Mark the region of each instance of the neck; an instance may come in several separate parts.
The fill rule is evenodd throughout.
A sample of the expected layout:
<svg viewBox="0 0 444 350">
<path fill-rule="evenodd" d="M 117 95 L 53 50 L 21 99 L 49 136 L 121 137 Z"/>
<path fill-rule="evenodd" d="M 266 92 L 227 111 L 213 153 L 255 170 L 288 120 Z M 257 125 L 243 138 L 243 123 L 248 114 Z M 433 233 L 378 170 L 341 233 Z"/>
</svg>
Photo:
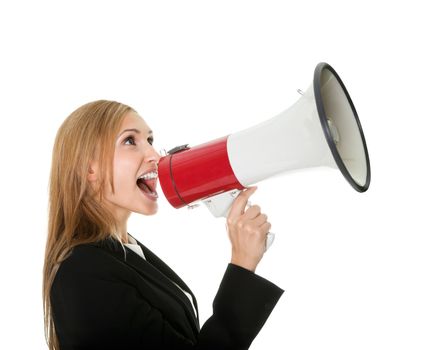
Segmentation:
<svg viewBox="0 0 444 350">
<path fill-rule="evenodd" d="M 117 232 L 123 244 L 124 243 L 128 243 L 127 223 L 129 216 L 130 216 L 130 212 L 123 212 L 119 213 L 114 213 L 116 214 L 117 224 Z"/>
<path fill-rule="evenodd" d="M 128 243 L 127 222 L 132 212 L 128 210 L 120 207 L 111 205 L 109 209 L 110 209 L 114 216 L 116 220 L 117 226 L 117 233 L 123 243 Z"/>
<path fill-rule="evenodd" d="M 122 243 L 126 244 L 130 241 L 128 241 L 128 236 L 127 232 L 123 233 L 120 233 L 119 236 L 121 237 Z"/>
</svg>

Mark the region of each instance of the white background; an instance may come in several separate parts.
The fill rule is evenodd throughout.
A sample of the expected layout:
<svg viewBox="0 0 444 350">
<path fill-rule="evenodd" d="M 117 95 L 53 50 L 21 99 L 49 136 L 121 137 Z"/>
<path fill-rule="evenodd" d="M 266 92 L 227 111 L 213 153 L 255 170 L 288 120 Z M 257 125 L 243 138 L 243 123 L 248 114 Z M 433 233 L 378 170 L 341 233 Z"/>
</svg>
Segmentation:
<svg viewBox="0 0 444 350">
<path fill-rule="evenodd" d="M 303 1 L 273 1 L 3 1 L 0 6 L 1 217 L 2 229 L 0 320 L 0 349 L 45 349 L 41 295 L 42 265 L 46 235 L 47 191 L 51 152 L 56 131 L 64 119 L 78 106 L 96 99 L 114 99 L 133 106 L 154 130 L 156 147 L 169 149 L 186 142 L 193 146 L 252 126 L 276 115 L 298 99 L 297 90 L 309 87 L 317 62 L 329 62 L 343 78 L 357 108 L 366 137 L 372 165 L 372 181 L 369 191 L 360 195 L 349 186 L 338 171 L 321 169 L 296 173 L 263 181 L 252 199 L 267 214 L 277 236 L 275 243 L 256 271 L 286 290 L 260 334 L 253 343 L 251 349 L 444 349 L 444 232 L 442 220 L 443 198 L 443 92 L 442 11 L 438 10 L 438 1 Z M 213 218 L 206 208 L 174 210 L 162 196 L 158 216 L 132 216 L 129 231 L 171 265 L 193 289 L 199 301 L 202 323 L 211 313 L 211 303 L 231 254 L 223 220 Z M 271 145 L 273 137 L 262 141 Z"/>
</svg>

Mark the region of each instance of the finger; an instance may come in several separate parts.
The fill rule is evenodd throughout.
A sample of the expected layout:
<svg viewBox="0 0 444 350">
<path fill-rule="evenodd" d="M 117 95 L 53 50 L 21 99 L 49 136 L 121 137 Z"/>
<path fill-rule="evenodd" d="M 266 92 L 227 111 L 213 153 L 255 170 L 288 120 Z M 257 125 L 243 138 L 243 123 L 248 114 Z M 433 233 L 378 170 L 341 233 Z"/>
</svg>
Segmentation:
<svg viewBox="0 0 444 350">
<path fill-rule="evenodd" d="M 258 227 L 259 227 L 265 223 L 267 222 L 267 215 L 263 214 L 261 214 L 259 215 L 253 219 L 252 224 Z"/>
<path fill-rule="evenodd" d="M 229 212 L 228 217 L 238 217 L 242 215 L 244 213 L 249 197 L 256 191 L 257 187 L 251 187 L 246 190 L 239 194 L 239 195 L 235 200 L 232 205 Z"/>
<path fill-rule="evenodd" d="M 265 235 L 270 232 L 272 226 L 271 225 L 269 222 L 266 222 L 259 227 L 259 228 Z"/>
<path fill-rule="evenodd" d="M 262 209 L 257 205 L 253 205 L 246 210 L 244 215 L 245 219 L 252 220 L 256 219 L 261 213 L 260 210 Z"/>
</svg>

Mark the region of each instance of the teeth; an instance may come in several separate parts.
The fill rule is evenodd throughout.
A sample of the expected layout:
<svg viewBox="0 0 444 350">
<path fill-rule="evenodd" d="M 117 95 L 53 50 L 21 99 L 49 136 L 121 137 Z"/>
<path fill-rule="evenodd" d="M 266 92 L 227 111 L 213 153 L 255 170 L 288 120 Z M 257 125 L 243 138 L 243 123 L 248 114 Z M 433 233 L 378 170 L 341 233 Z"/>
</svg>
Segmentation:
<svg viewBox="0 0 444 350">
<path fill-rule="evenodd" d="M 158 173 L 153 171 L 139 177 L 138 179 L 154 179 L 158 177 Z"/>
</svg>

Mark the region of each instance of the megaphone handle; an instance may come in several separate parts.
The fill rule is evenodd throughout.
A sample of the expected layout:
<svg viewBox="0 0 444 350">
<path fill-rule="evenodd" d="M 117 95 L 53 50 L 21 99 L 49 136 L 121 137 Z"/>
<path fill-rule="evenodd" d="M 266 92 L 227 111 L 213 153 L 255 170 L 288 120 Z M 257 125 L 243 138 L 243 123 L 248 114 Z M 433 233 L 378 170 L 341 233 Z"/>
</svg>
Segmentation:
<svg viewBox="0 0 444 350">
<path fill-rule="evenodd" d="M 230 191 L 219 194 L 205 199 L 203 202 L 215 217 L 227 217 L 230 209 L 235 199 L 239 195 L 240 191 L 236 190 L 237 191 Z"/>
</svg>

